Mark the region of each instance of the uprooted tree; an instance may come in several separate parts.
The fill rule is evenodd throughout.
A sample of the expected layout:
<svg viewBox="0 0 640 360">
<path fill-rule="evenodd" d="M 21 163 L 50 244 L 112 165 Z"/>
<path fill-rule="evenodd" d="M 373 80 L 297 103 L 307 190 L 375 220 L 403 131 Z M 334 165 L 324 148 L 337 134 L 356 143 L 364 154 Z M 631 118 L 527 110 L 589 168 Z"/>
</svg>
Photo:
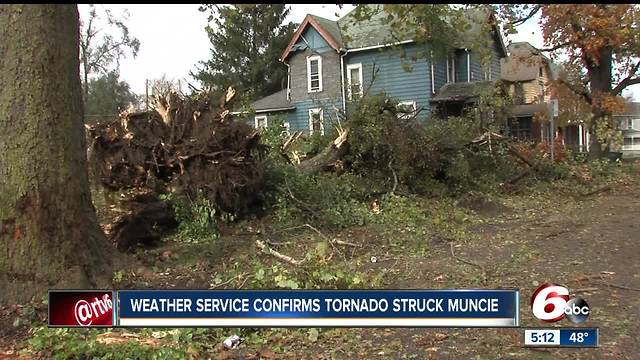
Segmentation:
<svg viewBox="0 0 640 360">
<path fill-rule="evenodd" d="M 154 98 L 151 112 L 123 112 L 118 119 L 89 127 L 88 133 L 91 143 L 89 149 L 92 172 L 97 181 L 112 189 L 142 188 L 157 193 L 165 193 L 176 191 L 193 199 L 203 195 L 221 211 L 241 215 L 249 213 L 260 206 L 263 183 L 263 169 L 259 159 L 260 154 L 259 133 L 246 123 L 233 121 L 226 107 L 236 93 L 230 87 L 219 105 L 212 104 L 208 94 L 202 93 L 187 98 L 173 92 Z M 127 248 L 137 241 L 129 236 L 148 237 L 153 223 L 158 221 L 158 217 L 166 218 L 171 216 L 161 212 L 149 211 L 149 207 L 143 207 L 119 221 L 115 227 L 116 231 L 132 223 L 143 230 L 131 228 L 121 234 L 127 238 L 112 239 L 121 247 Z M 163 210 L 156 201 L 155 210 Z"/>
<path fill-rule="evenodd" d="M 108 243 L 98 225 L 90 196 L 86 165 L 81 83 L 79 75 L 79 20 L 76 5 L 5 5 L 0 7 L 0 114 L 0 287 L 0 304 L 29 301 L 35 295 L 38 299 L 51 287 L 81 288 L 105 286 L 110 278 L 110 261 L 113 249 Z"/>
</svg>

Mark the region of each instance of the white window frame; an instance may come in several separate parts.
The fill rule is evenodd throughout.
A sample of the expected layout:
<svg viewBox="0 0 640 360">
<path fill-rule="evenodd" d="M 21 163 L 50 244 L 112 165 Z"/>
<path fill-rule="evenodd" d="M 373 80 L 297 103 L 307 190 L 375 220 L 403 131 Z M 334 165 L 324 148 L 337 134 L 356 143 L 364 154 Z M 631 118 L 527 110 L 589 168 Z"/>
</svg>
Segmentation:
<svg viewBox="0 0 640 360">
<path fill-rule="evenodd" d="M 308 113 L 309 117 L 309 131 L 312 136 L 314 132 L 313 127 L 312 115 L 315 113 L 319 113 L 320 115 L 320 123 L 321 135 L 325 134 L 324 128 L 324 124 L 323 109 L 321 108 L 311 108 L 313 109 L 309 109 Z"/>
<path fill-rule="evenodd" d="M 410 100 L 406 101 L 400 101 L 397 105 L 397 107 L 409 105 L 413 108 L 413 112 L 414 114 L 417 110 L 417 104 L 415 100 Z M 413 114 L 409 115 L 410 114 L 405 114 L 397 113 L 398 119 L 406 119 L 410 118 Z"/>
<path fill-rule="evenodd" d="M 637 136 L 627 136 L 623 138 L 625 139 L 629 139 L 631 140 L 631 144 L 627 145 L 624 144 L 624 139 L 623 141 L 622 150 L 640 150 L 640 136 L 635 135 Z M 634 143 L 638 142 L 638 144 Z"/>
<path fill-rule="evenodd" d="M 307 57 L 307 75 L 308 89 L 308 93 L 311 93 L 322 92 L 323 88 L 322 63 L 322 57 L 318 55 L 315 55 Z M 319 61 L 318 62 L 319 87 L 316 90 L 312 90 L 311 85 L 311 62 L 315 60 Z"/>
<path fill-rule="evenodd" d="M 456 74 L 455 67 L 455 53 L 449 53 L 447 56 L 446 65 L 447 83 L 450 83 L 455 82 L 455 72 Z M 451 61 L 451 66 L 452 70 L 451 72 L 450 74 L 449 67 Z M 451 74 L 452 72 L 453 76 L 453 79 L 451 79 Z"/>
<path fill-rule="evenodd" d="M 352 81 L 351 70 L 356 69 L 358 69 L 358 78 L 360 86 L 360 89 L 359 94 L 361 98 L 363 95 L 363 79 L 362 64 L 360 63 L 356 63 L 358 64 L 353 64 L 347 65 L 347 76 L 348 92 L 348 96 L 349 100 L 353 100 L 352 87 Z"/>
<path fill-rule="evenodd" d="M 264 128 L 268 127 L 268 117 L 265 115 L 258 115 L 254 117 L 254 127 L 257 129 L 259 129 L 259 124 L 260 120 L 264 120 L 265 125 Z"/>
</svg>

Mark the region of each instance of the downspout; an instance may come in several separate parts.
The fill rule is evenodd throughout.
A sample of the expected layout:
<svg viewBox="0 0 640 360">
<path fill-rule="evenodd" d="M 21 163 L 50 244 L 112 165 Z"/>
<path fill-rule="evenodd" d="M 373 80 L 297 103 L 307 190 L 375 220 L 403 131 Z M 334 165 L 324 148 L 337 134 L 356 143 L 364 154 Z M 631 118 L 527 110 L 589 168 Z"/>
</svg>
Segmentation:
<svg viewBox="0 0 640 360">
<path fill-rule="evenodd" d="M 287 63 L 283 61 L 283 62 L 287 67 L 288 68 L 287 73 L 287 95 L 286 97 L 289 102 L 291 101 L 290 86 L 290 65 Z"/>
<path fill-rule="evenodd" d="M 341 57 L 340 67 L 341 71 L 341 78 L 340 76 L 341 82 L 342 103 L 343 111 L 343 112 L 346 117 L 346 102 L 345 87 L 344 74 L 345 76 L 344 67 L 344 58 L 347 54 L 350 51 L 347 49 Z"/>
</svg>

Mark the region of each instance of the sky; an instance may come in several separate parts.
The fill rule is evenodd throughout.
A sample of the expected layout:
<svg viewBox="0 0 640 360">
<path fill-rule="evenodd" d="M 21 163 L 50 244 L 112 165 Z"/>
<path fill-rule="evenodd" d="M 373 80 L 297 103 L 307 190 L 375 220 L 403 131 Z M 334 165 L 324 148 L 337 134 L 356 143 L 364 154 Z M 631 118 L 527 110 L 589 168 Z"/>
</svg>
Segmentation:
<svg viewBox="0 0 640 360">
<path fill-rule="evenodd" d="M 145 80 L 157 79 L 165 75 L 169 79 L 183 79 L 183 83 L 188 82 L 198 87 L 197 81 L 190 77 L 189 72 L 195 70 L 199 62 L 208 59 L 210 52 L 210 42 L 204 29 L 207 24 L 207 14 L 199 11 L 199 5 L 195 4 L 174 5 L 166 4 L 151 5 L 147 4 L 131 4 L 123 5 L 110 4 L 106 5 L 97 5 L 98 9 L 102 7 L 109 9 L 116 17 L 128 10 L 129 17 L 126 23 L 131 34 L 139 39 L 141 44 L 138 54 L 134 59 L 130 54 L 120 62 L 120 74 L 122 79 L 128 82 L 132 90 L 138 94 L 145 94 Z M 352 10 L 355 6 L 345 4 L 341 8 L 333 4 L 292 4 L 290 14 L 286 21 L 300 23 L 308 13 L 335 20 Z M 526 41 L 537 47 L 543 47 L 543 41 L 538 22 L 540 17 L 536 16 L 517 28 L 518 33 L 506 39 L 504 43 Z M 89 6 L 85 4 L 78 5 L 81 19 L 87 18 Z M 640 84 L 631 88 L 635 101 L 640 101 Z"/>
</svg>

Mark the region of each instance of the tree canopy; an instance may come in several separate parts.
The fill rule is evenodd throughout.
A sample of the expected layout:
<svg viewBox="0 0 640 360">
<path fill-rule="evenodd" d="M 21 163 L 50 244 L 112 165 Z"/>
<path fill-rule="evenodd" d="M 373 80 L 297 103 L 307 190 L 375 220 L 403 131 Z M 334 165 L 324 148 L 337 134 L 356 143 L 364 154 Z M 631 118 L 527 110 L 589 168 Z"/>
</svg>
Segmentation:
<svg viewBox="0 0 640 360">
<path fill-rule="evenodd" d="M 88 93 L 85 99 L 85 121 L 92 122 L 97 119 L 103 117 L 111 117 L 123 110 L 130 104 L 136 105 L 138 101 L 137 97 L 130 89 L 129 84 L 124 81 L 120 81 L 118 71 L 111 71 L 106 74 L 100 76 L 94 79 L 90 79 L 88 85 Z"/>
<path fill-rule="evenodd" d="M 279 57 L 295 31 L 295 23 L 283 23 L 291 10 L 283 4 L 216 5 L 208 4 L 200 7 L 200 11 L 208 13 L 210 23 L 206 28 L 212 46 L 210 59 L 201 63 L 202 67 L 191 74 L 204 85 L 214 91 L 222 92 L 229 86 L 233 85 L 244 96 L 250 99 L 255 99 L 278 91 L 286 85 L 287 69 L 285 65 L 279 62 Z"/>
<path fill-rule="evenodd" d="M 135 58 L 140 47 L 140 41 L 135 37 L 131 35 L 126 22 L 129 16 L 126 11 L 118 17 L 114 16 L 107 8 L 102 16 L 98 11 L 94 5 L 89 5 L 90 7 L 88 18 L 80 23 L 80 54 L 81 70 L 83 82 L 83 92 L 86 97 L 89 91 L 89 75 L 96 73 L 107 75 L 110 71 L 118 70 L 120 59 L 124 57 L 129 50 Z M 105 24 L 100 24 L 104 16 Z M 113 35 L 117 32 L 117 36 Z"/>
</svg>

